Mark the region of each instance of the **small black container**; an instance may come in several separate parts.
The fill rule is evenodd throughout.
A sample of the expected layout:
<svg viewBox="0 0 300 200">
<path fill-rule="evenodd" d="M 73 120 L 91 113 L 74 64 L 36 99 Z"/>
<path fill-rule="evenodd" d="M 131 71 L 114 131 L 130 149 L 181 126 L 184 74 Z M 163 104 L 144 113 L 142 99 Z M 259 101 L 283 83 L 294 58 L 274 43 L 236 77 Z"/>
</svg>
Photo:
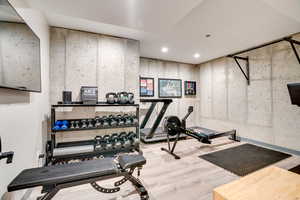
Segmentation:
<svg viewBox="0 0 300 200">
<path fill-rule="evenodd" d="M 63 91 L 62 95 L 63 97 L 63 104 L 72 104 L 72 92 L 70 91 Z"/>
</svg>

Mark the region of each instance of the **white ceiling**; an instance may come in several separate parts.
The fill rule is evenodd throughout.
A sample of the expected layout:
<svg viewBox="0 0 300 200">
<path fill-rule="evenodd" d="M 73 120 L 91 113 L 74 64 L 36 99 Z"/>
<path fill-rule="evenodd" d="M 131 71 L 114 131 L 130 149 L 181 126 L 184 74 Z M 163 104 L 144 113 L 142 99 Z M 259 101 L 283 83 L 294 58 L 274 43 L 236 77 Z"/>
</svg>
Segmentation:
<svg viewBox="0 0 300 200">
<path fill-rule="evenodd" d="M 101 33 L 141 40 L 141 56 L 196 64 L 280 38 L 295 33 L 300 32 L 300 0 L 26 0 L 31 7 L 41 10 L 45 15 L 50 25 Z M 169 53 L 163 54 L 160 50 L 163 45 L 169 47 Z M 202 56 L 196 60 L 192 55 L 197 52 Z M 204 37 L 207 33 L 212 35 L 208 38 Z"/>
</svg>

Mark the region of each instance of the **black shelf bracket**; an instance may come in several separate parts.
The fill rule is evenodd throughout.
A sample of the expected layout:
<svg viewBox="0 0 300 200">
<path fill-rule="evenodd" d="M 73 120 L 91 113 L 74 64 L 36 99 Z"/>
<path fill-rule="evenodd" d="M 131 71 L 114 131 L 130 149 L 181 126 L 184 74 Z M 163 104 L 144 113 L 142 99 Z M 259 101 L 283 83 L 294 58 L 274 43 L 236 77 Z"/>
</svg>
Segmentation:
<svg viewBox="0 0 300 200">
<path fill-rule="evenodd" d="M 285 38 L 284 40 L 290 43 L 291 46 L 297 59 L 300 65 L 300 59 L 299 55 L 295 46 L 295 44 L 300 45 L 300 41 L 297 41 L 291 38 Z"/>
<path fill-rule="evenodd" d="M 227 57 L 230 57 L 234 59 L 239 68 L 243 74 L 247 81 L 247 84 L 250 85 L 250 75 L 249 62 L 249 58 L 247 57 L 243 57 L 230 55 Z M 244 71 L 239 62 L 239 60 L 245 61 L 246 63 L 246 71 Z"/>
</svg>

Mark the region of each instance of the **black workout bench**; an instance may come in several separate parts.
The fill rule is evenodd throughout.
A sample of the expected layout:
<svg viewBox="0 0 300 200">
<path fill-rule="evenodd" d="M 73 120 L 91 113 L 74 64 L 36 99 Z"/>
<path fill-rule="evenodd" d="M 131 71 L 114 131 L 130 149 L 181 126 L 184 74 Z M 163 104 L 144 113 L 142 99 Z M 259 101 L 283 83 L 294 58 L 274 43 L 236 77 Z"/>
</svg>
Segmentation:
<svg viewBox="0 0 300 200">
<path fill-rule="evenodd" d="M 112 158 L 106 158 L 75 163 L 43 167 L 39 168 L 27 169 L 21 172 L 8 186 L 8 191 L 10 192 L 18 190 L 41 186 L 43 187 L 42 192 L 47 194 L 37 199 L 42 200 L 50 200 L 57 194 L 59 190 L 66 188 L 89 183 L 91 184 L 93 188 L 100 192 L 107 193 L 112 193 L 117 192 L 121 189 L 117 187 L 109 189 L 100 186 L 95 182 L 118 177 L 123 177 L 123 179 L 115 183 L 115 186 L 119 186 L 128 180 L 134 185 L 142 200 L 149 199 L 148 193 L 140 181 L 136 178 L 132 176 L 134 169 L 142 167 L 146 162 L 145 158 L 141 155 L 122 155 L 118 157 L 117 162 Z"/>
</svg>

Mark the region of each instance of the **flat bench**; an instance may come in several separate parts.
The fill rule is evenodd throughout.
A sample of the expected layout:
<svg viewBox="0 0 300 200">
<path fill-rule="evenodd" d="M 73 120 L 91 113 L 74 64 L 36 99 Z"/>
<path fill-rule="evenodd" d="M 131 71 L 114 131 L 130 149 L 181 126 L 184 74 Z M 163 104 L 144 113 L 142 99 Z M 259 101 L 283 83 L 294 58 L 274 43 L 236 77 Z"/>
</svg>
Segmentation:
<svg viewBox="0 0 300 200">
<path fill-rule="evenodd" d="M 142 199 L 148 199 L 148 193 L 140 181 L 132 176 L 134 169 L 141 167 L 146 164 L 145 158 L 141 155 L 120 155 L 116 161 L 112 158 L 106 158 L 75 163 L 28 169 L 22 171 L 8 186 L 8 192 L 35 187 L 42 186 L 43 188 L 42 193 L 47 193 L 38 199 L 43 200 L 49 200 L 53 198 L 60 189 L 71 187 L 88 183 L 90 183 L 97 191 L 105 193 L 112 193 L 117 192 L 121 189 L 117 187 L 110 189 L 104 188 L 98 185 L 96 181 L 104 180 L 117 177 L 124 177 L 121 181 L 116 182 L 114 186 L 119 186 L 128 180 L 132 182 Z"/>
</svg>

